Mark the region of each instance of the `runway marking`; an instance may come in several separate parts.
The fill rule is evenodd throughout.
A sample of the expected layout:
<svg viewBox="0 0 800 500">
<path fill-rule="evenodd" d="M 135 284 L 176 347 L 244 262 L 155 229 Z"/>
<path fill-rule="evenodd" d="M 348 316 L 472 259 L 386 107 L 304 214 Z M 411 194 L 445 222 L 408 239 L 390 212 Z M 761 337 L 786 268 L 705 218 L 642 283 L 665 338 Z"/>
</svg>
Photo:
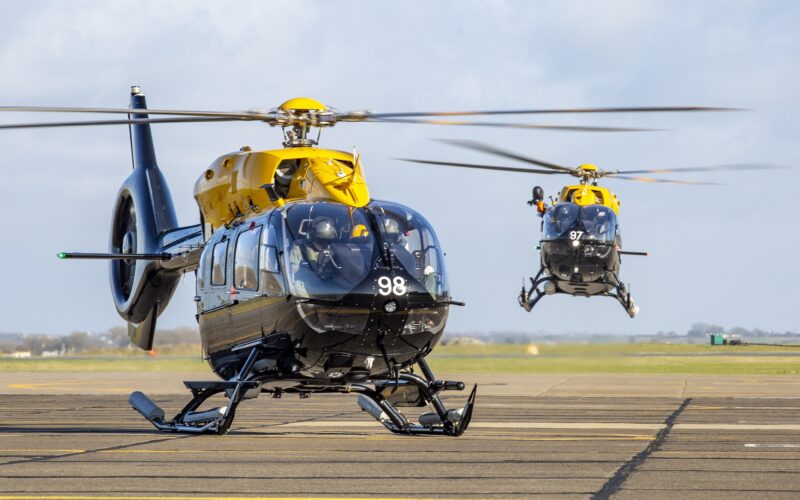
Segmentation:
<svg viewBox="0 0 800 500">
<path fill-rule="evenodd" d="M 87 388 L 85 383 L 81 381 L 61 381 L 63 382 L 43 383 L 14 383 L 5 385 L 9 389 L 35 391 L 44 389 L 56 391 L 78 391 L 85 392 Z M 102 390 L 109 394 L 126 393 L 130 392 L 130 388 L 110 387 L 103 387 Z"/>
<path fill-rule="evenodd" d="M 477 428 L 488 429 L 623 429 L 656 430 L 661 428 L 662 424 L 621 423 L 605 422 L 590 423 L 568 422 L 478 422 L 474 421 L 470 425 L 471 429 Z M 376 422 L 368 421 L 312 421 L 281 424 L 275 427 L 288 428 L 307 427 L 311 428 L 328 427 L 363 428 L 376 426 Z"/>
<path fill-rule="evenodd" d="M 126 449 L 131 447 L 155 443 L 166 442 L 178 439 L 185 439 L 189 436 L 178 436 L 174 437 L 168 437 L 156 439 L 152 439 L 145 441 L 89 450 L 80 450 L 73 452 L 68 452 L 57 455 L 44 455 L 40 454 L 5 462 L 0 463 L 0 467 L 22 464 L 27 464 L 37 462 L 47 462 L 54 459 L 65 458 L 72 458 L 72 457 L 105 451 L 113 450 Z"/>
<path fill-rule="evenodd" d="M 470 425 L 470 429 L 509 429 L 536 430 L 569 429 L 574 430 L 615 429 L 657 431 L 663 428 L 663 424 L 655 423 L 601 422 L 487 422 L 473 421 Z M 779 431 L 800 431 L 800 424 L 755 424 L 733 423 L 729 424 L 721 423 L 685 423 L 674 424 L 673 428 L 677 430 L 686 430 Z M 338 429 L 344 428 L 353 429 L 383 429 L 375 421 L 336 421 L 316 420 L 299 422 L 276 422 L 268 424 L 271 429 L 291 429 L 310 428 L 319 429 L 323 428 Z M 0 424 L 0 430 L 11 427 L 16 428 L 35 427 L 53 422 L 49 421 L 26 421 L 22 423 L 12 423 Z M 81 422 L 81 426 L 74 426 L 70 428 L 90 428 L 94 425 L 107 425 L 109 422 Z M 51 432 L 58 432 L 59 428 L 53 428 Z M 110 433 L 114 433 L 114 429 L 106 429 Z"/>
<path fill-rule="evenodd" d="M 749 443 L 744 445 L 744 447 L 749 448 L 800 448 L 800 444 L 777 444 L 763 443 L 765 444 L 757 443 Z"/>
<path fill-rule="evenodd" d="M 223 454 L 227 453 L 239 455 L 250 453 L 264 454 L 264 449 L 241 450 L 243 449 L 229 450 L 210 449 L 170 450 L 138 449 L 134 450 L 105 450 L 97 451 L 77 449 L 17 449 L 0 449 L 0 453 L 27 453 L 36 454 L 59 453 L 87 454 L 91 453 L 102 454 L 186 454 L 190 455 L 206 453 Z M 552 441 L 563 441 L 567 442 L 578 441 L 617 441 L 621 440 L 648 441 L 652 439 L 652 435 L 615 435 L 590 435 L 586 436 L 542 437 L 494 436 L 485 436 L 486 439 L 497 441 L 504 437 L 508 437 L 515 441 L 541 441 L 545 442 Z M 303 450 L 269 450 L 269 454 L 318 454 L 318 450 L 305 449 Z M 371 450 L 372 453 L 381 453 L 381 450 Z M 393 438 L 389 437 L 377 440 L 389 440 Z M 472 439 L 480 439 L 480 436 L 473 436 Z M 384 453 L 395 453 L 395 451 L 387 451 Z"/>
<path fill-rule="evenodd" d="M 220 500 L 241 500 L 245 499 L 250 500 L 364 500 L 364 497 L 315 497 L 311 496 L 301 497 L 262 497 L 242 496 L 238 497 L 226 496 L 146 496 L 139 495 L 133 496 L 97 496 L 75 495 L 0 495 L 0 500 L 113 500 Z M 415 497 L 379 497 L 383 500 L 435 500 Z"/>
<path fill-rule="evenodd" d="M 796 400 L 800 399 L 800 397 L 792 396 L 734 396 L 733 399 L 753 399 L 776 400 Z"/>
<path fill-rule="evenodd" d="M 783 430 L 800 431 L 800 425 L 796 424 L 718 424 L 677 424 L 672 428 L 679 430 Z"/>
<path fill-rule="evenodd" d="M 621 429 L 652 430 L 657 431 L 663 428 L 663 423 L 592 422 L 482 422 L 473 420 L 469 428 L 490 429 Z M 700 423 L 698 424 L 675 424 L 671 427 L 677 430 L 793 430 L 800 431 L 800 424 L 735 424 L 713 423 Z M 360 428 L 373 427 L 376 423 L 368 421 L 311 421 L 282 424 L 275 427 L 288 428 L 308 428 L 331 427 Z"/>
<path fill-rule="evenodd" d="M 776 410 L 780 409 L 791 410 L 800 410 L 800 407 L 796 406 L 735 406 L 731 409 L 748 409 L 771 410 Z"/>
<path fill-rule="evenodd" d="M 76 449 L 21 449 L 18 448 L 14 449 L 0 449 L 0 453 L 13 453 L 11 452 L 20 453 L 84 453 L 88 450 Z"/>
</svg>

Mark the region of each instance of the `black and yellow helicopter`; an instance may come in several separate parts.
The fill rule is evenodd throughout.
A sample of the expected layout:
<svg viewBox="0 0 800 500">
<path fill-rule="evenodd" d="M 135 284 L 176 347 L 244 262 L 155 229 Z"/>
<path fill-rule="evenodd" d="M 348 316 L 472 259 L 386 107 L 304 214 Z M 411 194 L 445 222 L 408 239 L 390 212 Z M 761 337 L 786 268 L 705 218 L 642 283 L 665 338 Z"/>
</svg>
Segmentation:
<svg viewBox="0 0 800 500">
<path fill-rule="evenodd" d="M 163 410 L 139 391 L 132 394 L 128 402 L 160 431 L 225 434 L 231 426 L 239 402 L 266 392 L 277 398 L 284 394 L 357 393 L 359 405 L 393 433 L 459 436 L 468 428 L 478 388 L 474 386 L 463 409 L 449 410 L 439 396 L 444 391 L 465 389 L 463 382 L 437 380 L 425 359 L 441 339 L 451 305 L 463 305 L 451 297 L 441 246 L 431 225 L 417 211 L 393 202 L 374 200 L 369 196 L 359 155 L 318 148 L 309 133 L 342 122 L 422 123 L 606 132 L 636 129 L 440 120 L 441 116 L 500 115 L 582 112 L 706 111 L 719 108 L 678 107 L 399 113 L 339 112 L 309 98 L 294 98 L 269 111 L 221 112 L 148 109 L 141 89 L 132 87 L 129 108 L 0 107 L 0 111 L 122 114 L 125 118 L 0 125 L 0 129 L 127 124 L 130 128 L 133 170 L 116 195 L 108 253 L 60 253 L 59 258 L 110 259 L 110 287 L 118 313 L 127 322 L 130 340 L 145 351 L 152 348 L 157 317 L 168 305 L 183 273 L 195 272 L 197 314 L 204 356 L 221 381 L 184 382 L 194 397 L 173 419 L 167 419 Z M 284 129 L 283 149 L 253 152 L 248 146 L 220 157 L 200 174 L 193 193 L 200 210 L 200 224 L 180 227 L 165 178 L 157 165 L 150 123 L 257 121 Z M 413 423 L 398 408 L 405 406 L 431 407 Z M 206 410 L 199 409 L 210 396 L 225 394 L 226 405 Z"/>
<path fill-rule="evenodd" d="M 691 185 L 712 185 L 718 183 L 698 181 L 644 177 L 640 175 L 731 170 L 754 170 L 782 168 L 774 165 L 739 164 L 660 169 L 630 170 L 601 170 L 591 163 L 570 167 L 533 158 L 476 141 L 443 140 L 453 145 L 519 162 L 536 165 L 539 169 L 416 159 L 401 159 L 409 162 L 441 166 L 548 175 L 570 175 L 579 179 L 579 184 L 564 186 L 555 200 L 548 207 L 545 203 L 543 189 L 538 186 L 534 187 L 529 205 L 534 206 L 541 218 L 540 267 L 529 288 L 523 285 L 517 301 L 529 313 L 544 295 L 567 294 L 575 296 L 610 296 L 616 298 L 632 319 L 638 314 L 639 308 L 631 297 L 628 287 L 619 279 L 621 255 L 647 256 L 647 252 L 623 251 L 618 221 L 620 203 L 615 193 L 597 184 L 604 177 L 633 181 Z"/>
</svg>

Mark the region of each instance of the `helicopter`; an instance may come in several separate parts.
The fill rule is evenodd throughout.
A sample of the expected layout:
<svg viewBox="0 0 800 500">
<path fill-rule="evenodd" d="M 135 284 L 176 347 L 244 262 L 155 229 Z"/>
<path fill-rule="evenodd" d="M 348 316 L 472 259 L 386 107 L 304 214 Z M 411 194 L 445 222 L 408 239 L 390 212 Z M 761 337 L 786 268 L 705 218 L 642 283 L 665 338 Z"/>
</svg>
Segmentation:
<svg viewBox="0 0 800 500">
<path fill-rule="evenodd" d="M 526 203 L 533 206 L 541 220 L 541 239 L 537 248 L 540 252 L 540 268 L 536 275 L 530 278 L 530 287 L 526 287 L 524 279 L 522 289 L 518 296 L 518 304 L 529 313 L 545 295 L 564 294 L 583 297 L 598 296 L 609 296 L 616 299 L 632 319 L 639 314 L 639 307 L 632 298 L 629 289 L 619 278 L 622 256 L 648 256 L 648 252 L 622 250 L 621 234 L 618 221 L 620 202 L 616 194 L 597 183 L 605 177 L 632 181 L 692 185 L 717 185 L 711 182 L 641 177 L 641 174 L 654 174 L 733 170 L 757 170 L 782 168 L 776 165 L 750 164 L 737 164 L 661 169 L 629 170 L 602 170 L 592 164 L 582 164 L 576 167 L 570 167 L 530 157 L 472 140 L 441 140 L 452 145 L 524 163 L 536 165 L 540 169 L 402 158 L 400 160 L 419 164 L 545 175 L 568 175 L 579 178 L 579 184 L 564 186 L 549 206 L 545 205 L 543 188 L 535 186 L 532 191 L 532 199 Z"/>
<path fill-rule="evenodd" d="M 373 113 L 368 111 L 340 112 L 308 97 L 292 98 L 274 109 L 230 112 L 149 109 L 140 87 L 133 86 L 128 108 L 0 107 L 1 112 L 100 113 L 127 115 L 119 119 L 3 124 L 0 129 L 128 124 L 133 170 L 118 191 L 113 211 L 108 252 L 60 252 L 58 258 L 108 260 L 111 294 L 119 315 L 127 322 L 130 341 L 141 349 L 152 350 L 157 319 L 168 305 L 184 272 L 196 274 L 196 315 L 204 358 L 220 380 L 184 382 L 193 397 L 171 420 L 157 404 L 138 390 L 130 395 L 129 404 L 161 432 L 228 433 L 240 402 L 266 393 L 277 399 L 285 394 L 339 393 L 356 395 L 359 406 L 390 431 L 399 434 L 460 436 L 468 429 L 478 388 L 474 385 L 462 409 L 448 409 L 440 393 L 465 390 L 464 382 L 437 379 L 425 358 L 436 347 L 444 331 L 450 306 L 464 306 L 451 296 L 442 248 L 430 223 L 412 207 L 370 198 L 359 154 L 317 148 L 321 130 L 341 122 L 388 122 L 593 132 L 624 132 L 644 129 L 441 120 L 436 117 L 562 113 L 719 111 L 725 108 L 685 107 Z M 179 225 L 166 180 L 156 160 L 151 123 L 258 121 L 283 129 L 283 149 L 255 151 L 248 147 L 218 157 L 200 175 L 193 190 L 201 221 L 190 226 Z M 402 407 L 430 408 L 413 422 L 398 409 Z M 208 398 L 224 394 L 227 405 L 201 410 Z M 318 129 L 316 140 L 309 134 Z"/>
</svg>

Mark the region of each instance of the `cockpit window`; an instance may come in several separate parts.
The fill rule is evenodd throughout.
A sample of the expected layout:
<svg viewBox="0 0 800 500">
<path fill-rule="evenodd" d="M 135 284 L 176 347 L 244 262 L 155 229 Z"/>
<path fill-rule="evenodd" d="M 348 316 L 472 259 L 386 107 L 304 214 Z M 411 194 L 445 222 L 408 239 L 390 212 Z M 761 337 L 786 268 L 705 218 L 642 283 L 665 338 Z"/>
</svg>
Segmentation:
<svg viewBox="0 0 800 500">
<path fill-rule="evenodd" d="M 237 238 L 234 260 L 234 283 L 237 289 L 246 290 L 256 290 L 258 286 L 259 243 L 262 226 L 251 225 L 251 226 L 241 231 Z"/>
<path fill-rule="evenodd" d="M 443 259 L 438 241 L 428 222 L 417 213 L 399 204 L 372 201 L 367 207 L 359 208 L 328 202 L 296 203 L 283 210 L 282 251 L 283 265 L 290 294 L 295 296 L 328 300 L 337 300 L 350 294 L 371 299 L 377 295 L 414 295 L 416 300 L 425 300 L 425 294 L 436 300 L 446 300 L 448 289 Z"/>
<path fill-rule="evenodd" d="M 270 217 L 269 221 L 262 233 L 262 238 L 260 256 L 260 270 L 261 288 L 266 294 L 274 296 L 285 294 L 284 289 L 284 284 L 279 261 L 280 249 L 279 226 L 281 218 L 280 214 L 274 213 Z"/>
<path fill-rule="evenodd" d="M 561 203 L 547 211 L 544 217 L 544 240 L 557 240 L 561 239 L 580 240 L 591 240 L 606 243 L 613 243 L 617 235 L 617 227 L 616 216 L 611 208 L 601 205 L 580 206 L 569 203 Z"/>
<path fill-rule="evenodd" d="M 613 242 L 616 236 L 616 217 L 612 209 L 601 205 L 593 205 L 591 206 L 586 206 L 581 209 L 580 221 L 585 233 L 584 239 L 589 239 L 601 242 L 605 242 L 609 243 Z"/>
<path fill-rule="evenodd" d="M 394 203 L 380 201 L 371 204 L 367 207 L 376 218 L 382 239 L 388 247 L 390 255 L 396 265 L 400 265 L 414 278 L 435 298 L 441 298 L 448 293 L 447 279 L 440 245 L 429 223 L 419 214 L 407 207 Z"/>
<path fill-rule="evenodd" d="M 546 212 L 544 216 L 544 240 L 550 240 L 568 238 L 568 234 L 577 221 L 580 210 L 580 206 L 570 203 L 560 203 Z"/>
<path fill-rule="evenodd" d="M 211 282 L 211 286 L 220 285 L 224 285 L 226 281 L 226 265 L 228 244 L 228 240 L 226 239 L 216 243 L 213 249 L 212 259 Z"/>
<path fill-rule="evenodd" d="M 380 256 L 371 223 L 361 209 L 333 203 L 320 202 L 293 205 L 286 210 L 284 237 L 284 255 L 287 278 L 292 294 L 301 297 L 310 297 L 335 300 L 349 293 L 369 275 L 374 261 Z"/>
</svg>

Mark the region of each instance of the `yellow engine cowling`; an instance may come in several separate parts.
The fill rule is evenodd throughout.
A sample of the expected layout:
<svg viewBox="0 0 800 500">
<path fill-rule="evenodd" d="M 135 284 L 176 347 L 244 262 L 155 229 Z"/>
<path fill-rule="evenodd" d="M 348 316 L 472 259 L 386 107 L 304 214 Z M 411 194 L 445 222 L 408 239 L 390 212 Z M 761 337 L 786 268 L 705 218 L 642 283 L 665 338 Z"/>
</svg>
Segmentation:
<svg viewBox="0 0 800 500">
<path fill-rule="evenodd" d="M 278 150 L 254 151 L 244 148 L 240 151 L 224 155 L 215 160 L 195 183 L 194 195 L 205 221 L 212 231 L 230 222 L 239 215 L 263 211 L 292 200 L 305 200 L 326 199 L 360 208 L 370 201 L 360 162 L 347 152 L 304 147 Z M 264 184 L 273 184 L 279 199 L 272 203 L 264 188 Z"/>
<path fill-rule="evenodd" d="M 615 194 L 603 187 L 595 185 L 585 184 L 577 185 L 565 186 L 559 196 L 559 202 L 563 202 L 574 203 L 580 206 L 599 205 L 609 206 L 618 216 L 620 203 Z"/>
</svg>

